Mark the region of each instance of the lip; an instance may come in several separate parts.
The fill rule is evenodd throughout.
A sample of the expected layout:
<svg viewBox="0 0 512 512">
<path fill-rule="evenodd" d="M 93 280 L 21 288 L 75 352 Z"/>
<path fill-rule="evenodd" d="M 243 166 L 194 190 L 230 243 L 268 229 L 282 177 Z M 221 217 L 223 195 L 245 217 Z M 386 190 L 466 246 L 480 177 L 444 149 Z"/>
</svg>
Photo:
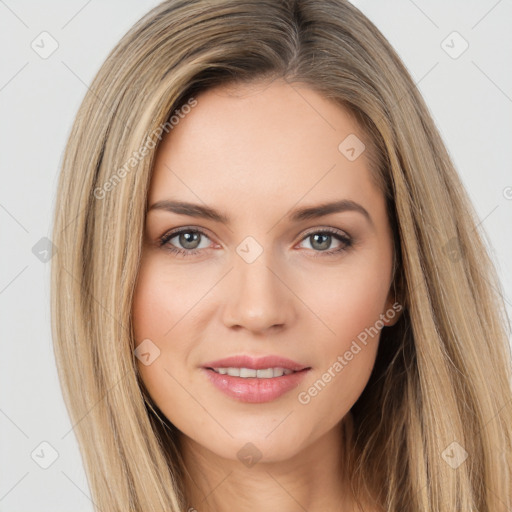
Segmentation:
<svg viewBox="0 0 512 512">
<path fill-rule="evenodd" d="M 273 401 L 293 389 L 297 387 L 311 368 L 307 367 L 289 359 L 277 356 L 267 356 L 256 358 L 249 356 L 240 355 L 206 363 L 201 369 L 214 386 L 228 396 L 241 402 L 252 403 L 263 403 Z M 256 369 L 262 369 L 278 367 L 295 371 L 288 375 L 266 379 L 236 377 L 217 373 L 211 368 L 223 368 L 232 367 Z"/>
</svg>

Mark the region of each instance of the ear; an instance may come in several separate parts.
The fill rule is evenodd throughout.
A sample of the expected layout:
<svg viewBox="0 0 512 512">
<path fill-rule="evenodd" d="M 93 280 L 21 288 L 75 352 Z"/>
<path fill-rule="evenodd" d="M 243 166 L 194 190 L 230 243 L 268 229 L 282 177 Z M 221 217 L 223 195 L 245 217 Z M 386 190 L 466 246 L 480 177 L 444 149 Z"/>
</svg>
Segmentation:
<svg viewBox="0 0 512 512">
<path fill-rule="evenodd" d="M 396 295 L 393 287 L 389 293 L 386 301 L 385 308 L 380 317 L 382 320 L 385 326 L 391 326 L 395 325 L 401 316 L 403 310 L 403 306 L 400 302 L 396 300 Z"/>
</svg>

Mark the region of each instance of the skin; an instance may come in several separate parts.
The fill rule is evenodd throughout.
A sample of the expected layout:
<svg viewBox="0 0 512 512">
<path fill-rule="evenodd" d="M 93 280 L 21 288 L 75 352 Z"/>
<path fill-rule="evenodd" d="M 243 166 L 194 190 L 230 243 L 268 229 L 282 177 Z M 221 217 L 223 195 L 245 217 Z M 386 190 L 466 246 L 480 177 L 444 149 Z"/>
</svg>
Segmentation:
<svg viewBox="0 0 512 512">
<path fill-rule="evenodd" d="M 133 304 L 133 322 L 137 345 L 148 338 L 161 352 L 149 366 L 138 362 L 143 382 L 159 409 L 181 431 L 181 443 L 189 474 L 186 484 L 190 506 L 200 511 L 263 510 L 356 511 L 341 465 L 344 455 L 342 422 L 351 423 L 350 409 L 365 388 L 375 361 L 380 335 L 375 336 L 307 405 L 299 402 L 298 393 L 309 389 L 350 347 L 355 338 L 391 308 L 392 236 L 383 196 L 372 179 L 366 152 L 351 162 L 337 148 L 350 133 L 365 141 L 364 135 L 346 111 L 305 86 L 278 81 L 218 87 L 199 94 L 196 105 L 163 139 L 158 151 L 148 197 L 148 206 L 165 199 L 182 200 L 212 207 L 231 218 L 230 226 L 205 218 L 197 218 L 156 209 L 148 211 L 142 259 Z M 200 368 L 205 362 L 237 354 L 285 356 L 312 368 L 300 386 L 269 403 L 243 403 L 225 395 L 210 383 Z M 346 211 L 290 223 L 285 216 L 293 209 L 341 199 L 354 200 L 367 210 L 373 222 L 357 211 Z M 177 235 L 161 247 L 158 238 L 180 226 L 206 232 L 192 246 Z M 329 257 L 321 251 L 345 247 L 335 236 L 315 242 L 313 235 L 329 227 L 354 240 L 351 246 Z M 250 264 L 235 251 L 247 236 L 253 236 L 264 252 Z M 250 441 L 263 457 L 250 468 L 240 461 L 236 453 Z M 168 246 L 199 253 L 186 257 L 170 253 Z M 396 323 L 398 313 L 392 321 L 385 318 L 385 325 Z"/>
</svg>

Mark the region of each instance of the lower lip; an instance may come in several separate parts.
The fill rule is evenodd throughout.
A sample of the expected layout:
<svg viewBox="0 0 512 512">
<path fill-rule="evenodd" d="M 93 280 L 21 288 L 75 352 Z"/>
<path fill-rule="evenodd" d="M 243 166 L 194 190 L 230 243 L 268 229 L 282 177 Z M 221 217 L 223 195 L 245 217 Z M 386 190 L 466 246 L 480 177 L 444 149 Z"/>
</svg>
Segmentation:
<svg viewBox="0 0 512 512">
<path fill-rule="evenodd" d="M 306 369 L 286 375 L 266 379 L 256 378 L 246 378 L 230 376 L 226 374 L 220 374 L 210 369 L 204 368 L 202 369 L 210 380 L 217 388 L 228 396 L 242 402 L 253 403 L 261 403 L 273 401 L 289 391 L 297 387 L 304 378 L 309 369 Z"/>
</svg>

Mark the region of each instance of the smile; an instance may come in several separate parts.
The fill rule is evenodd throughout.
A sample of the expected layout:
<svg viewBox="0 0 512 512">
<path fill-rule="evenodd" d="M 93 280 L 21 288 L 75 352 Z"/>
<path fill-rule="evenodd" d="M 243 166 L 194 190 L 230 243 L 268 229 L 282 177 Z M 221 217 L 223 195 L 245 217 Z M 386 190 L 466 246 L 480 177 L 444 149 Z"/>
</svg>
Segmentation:
<svg viewBox="0 0 512 512">
<path fill-rule="evenodd" d="M 275 377 L 279 377 L 293 373 L 293 370 L 283 368 L 279 367 L 262 369 L 243 368 L 229 367 L 220 367 L 218 368 L 210 368 L 218 374 L 244 378 L 252 378 L 267 379 Z"/>
</svg>

